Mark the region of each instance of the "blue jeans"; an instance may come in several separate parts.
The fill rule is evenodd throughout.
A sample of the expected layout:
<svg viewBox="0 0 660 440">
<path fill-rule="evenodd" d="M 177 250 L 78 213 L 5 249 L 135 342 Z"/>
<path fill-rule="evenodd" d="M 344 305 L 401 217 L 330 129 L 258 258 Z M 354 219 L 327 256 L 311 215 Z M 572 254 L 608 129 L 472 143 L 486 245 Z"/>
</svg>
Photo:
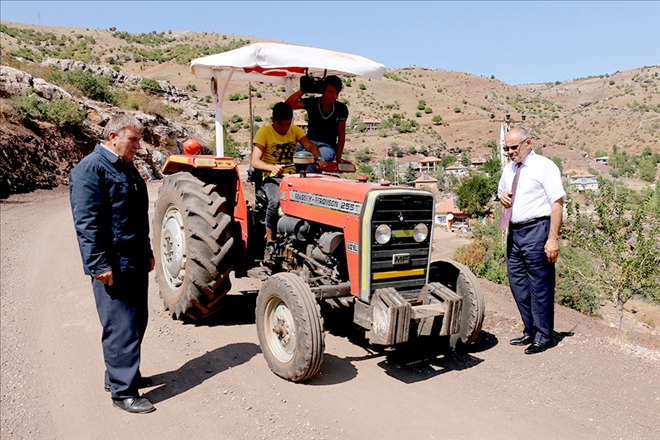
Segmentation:
<svg viewBox="0 0 660 440">
<path fill-rule="evenodd" d="M 311 142 L 315 144 L 318 148 L 320 152 L 322 159 L 327 162 L 335 160 L 335 148 L 330 145 L 326 143 L 311 140 Z M 306 151 L 304 147 L 298 142 L 296 151 L 298 152 L 302 151 Z M 306 171 L 312 173 L 316 171 L 313 165 L 310 165 Z"/>
</svg>

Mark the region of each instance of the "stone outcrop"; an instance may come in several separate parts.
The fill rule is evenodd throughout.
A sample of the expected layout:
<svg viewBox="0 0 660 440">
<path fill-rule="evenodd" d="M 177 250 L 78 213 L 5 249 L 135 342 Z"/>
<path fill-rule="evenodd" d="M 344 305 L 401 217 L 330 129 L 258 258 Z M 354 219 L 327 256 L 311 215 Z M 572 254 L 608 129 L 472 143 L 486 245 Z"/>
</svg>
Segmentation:
<svg viewBox="0 0 660 440">
<path fill-rule="evenodd" d="M 30 191 L 39 188 L 50 188 L 66 182 L 66 176 L 79 160 L 93 149 L 95 144 L 102 141 L 104 127 L 112 115 L 126 111 L 110 104 L 73 96 L 62 88 L 20 70 L 0 65 L 0 97 L 11 98 L 30 90 L 43 102 L 62 99 L 76 102 L 87 114 L 87 119 L 80 129 L 70 133 L 59 133 L 57 127 L 47 123 L 29 123 L 24 138 L 14 138 L 18 131 L 6 120 L 1 128 L 0 145 L 0 166 L 3 176 L 0 183 L 0 198 L 13 193 Z M 159 115 L 153 115 L 139 112 L 131 112 L 143 125 L 142 150 L 135 158 L 135 165 L 146 180 L 163 178 L 161 171 L 165 158 L 170 155 L 183 153 L 182 143 L 189 138 L 188 130 L 182 125 Z M 166 101 L 178 102 L 183 106 L 182 119 L 200 119 L 213 120 L 213 115 L 198 104 L 201 100 L 190 100 L 184 90 L 174 87 L 166 81 L 160 81 L 160 98 Z M 115 83 L 139 86 L 142 77 L 116 71 L 105 66 L 88 65 L 78 61 L 48 59 L 43 64 L 64 70 L 81 69 L 100 75 L 112 77 Z M 55 141 L 61 154 L 48 153 L 48 148 Z M 29 163 L 41 164 L 35 167 L 27 167 Z M 66 136 L 73 136 L 70 141 L 66 141 Z"/>
</svg>

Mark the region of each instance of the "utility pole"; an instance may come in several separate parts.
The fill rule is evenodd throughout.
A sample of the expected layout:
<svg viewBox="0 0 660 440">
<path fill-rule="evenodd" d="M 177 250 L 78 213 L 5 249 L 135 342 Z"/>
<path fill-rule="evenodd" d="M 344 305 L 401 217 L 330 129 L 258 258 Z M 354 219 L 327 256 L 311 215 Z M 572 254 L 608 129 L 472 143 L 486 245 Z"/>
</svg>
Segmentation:
<svg viewBox="0 0 660 440">
<path fill-rule="evenodd" d="M 495 119 L 495 115 L 491 113 L 490 118 L 490 122 L 500 122 L 500 137 L 499 148 L 501 168 L 503 169 L 509 161 L 508 156 L 504 150 L 505 145 L 505 139 L 506 135 L 511 128 L 514 123 L 519 122 L 512 119 L 510 114 L 506 114 L 503 119 Z M 521 122 L 524 122 L 526 119 L 526 115 L 522 113 L 521 118 Z"/>
</svg>

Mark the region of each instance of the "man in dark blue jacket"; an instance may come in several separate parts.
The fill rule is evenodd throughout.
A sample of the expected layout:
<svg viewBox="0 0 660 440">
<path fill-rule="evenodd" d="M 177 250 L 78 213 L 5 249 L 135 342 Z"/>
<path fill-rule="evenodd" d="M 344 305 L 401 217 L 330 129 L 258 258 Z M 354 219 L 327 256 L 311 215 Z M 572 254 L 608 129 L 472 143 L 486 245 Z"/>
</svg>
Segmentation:
<svg viewBox="0 0 660 440">
<path fill-rule="evenodd" d="M 72 212 L 85 273 L 90 275 L 98 313 L 103 328 L 102 345 L 106 369 L 105 378 L 106 390 L 111 391 L 113 406 L 133 413 L 147 413 L 155 410 L 152 404 L 138 394 L 138 389 L 149 382 L 140 376 L 140 353 L 148 316 L 148 273 L 154 269 L 154 259 L 149 237 L 148 196 L 146 185 L 132 162 L 139 148 L 143 125 L 131 115 L 122 114 L 111 117 L 104 130 L 105 144 L 100 144 L 74 168 L 69 177 Z"/>
</svg>

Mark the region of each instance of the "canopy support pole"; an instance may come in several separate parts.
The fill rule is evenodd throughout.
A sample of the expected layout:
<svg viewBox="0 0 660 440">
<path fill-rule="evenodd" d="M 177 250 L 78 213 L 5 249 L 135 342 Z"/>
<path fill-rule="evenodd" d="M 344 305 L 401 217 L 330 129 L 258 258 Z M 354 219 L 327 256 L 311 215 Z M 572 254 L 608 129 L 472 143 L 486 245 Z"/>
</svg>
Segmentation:
<svg viewBox="0 0 660 440">
<path fill-rule="evenodd" d="M 222 103 L 226 95 L 230 81 L 236 69 L 232 68 L 228 73 L 222 84 L 222 90 L 218 94 L 218 84 L 221 82 L 222 78 L 221 72 L 214 71 L 212 80 L 211 81 L 211 90 L 214 101 L 215 111 L 216 158 L 224 158 L 224 137 L 222 121 Z"/>
</svg>

